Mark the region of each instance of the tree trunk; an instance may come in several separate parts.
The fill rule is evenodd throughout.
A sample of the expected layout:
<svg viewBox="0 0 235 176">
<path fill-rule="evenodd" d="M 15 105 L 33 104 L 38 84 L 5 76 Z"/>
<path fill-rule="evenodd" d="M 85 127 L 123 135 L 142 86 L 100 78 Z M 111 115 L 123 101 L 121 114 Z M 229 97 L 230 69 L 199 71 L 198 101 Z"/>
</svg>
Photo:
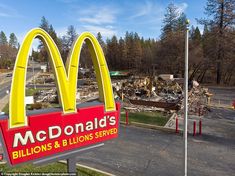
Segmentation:
<svg viewBox="0 0 235 176">
<path fill-rule="evenodd" d="M 218 49 L 217 66 L 217 76 L 216 80 L 217 84 L 220 84 L 221 83 L 221 79 L 222 71 L 221 63 L 223 60 L 223 55 L 224 49 L 223 47 L 225 46 L 222 46 L 223 42 L 223 34 L 224 30 L 223 32 L 224 22 L 224 1 L 221 1 L 221 5 L 220 8 L 221 8 L 220 12 L 220 16 L 219 31 L 219 38 L 218 45 L 219 43 Z"/>
<path fill-rule="evenodd" d="M 220 84 L 221 80 L 221 64 L 219 60 L 217 63 L 217 69 L 216 73 L 217 71 L 216 82 L 218 84 Z M 219 58 L 219 57 L 218 56 L 218 58 Z"/>
</svg>

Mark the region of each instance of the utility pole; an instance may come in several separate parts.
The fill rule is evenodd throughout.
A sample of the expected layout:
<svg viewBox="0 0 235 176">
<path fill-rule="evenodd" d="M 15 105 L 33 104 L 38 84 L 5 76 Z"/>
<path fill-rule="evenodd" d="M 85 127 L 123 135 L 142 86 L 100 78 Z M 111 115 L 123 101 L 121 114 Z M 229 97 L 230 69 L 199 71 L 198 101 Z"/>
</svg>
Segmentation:
<svg viewBox="0 0 235 176">
<path fill-rule="evenodd" d="M 186 20 L 186 24 L 185 41 L 185 66 L 184 83 L 184 176 L 187 176 L 187 134 L 188 128 L 187 130 L 188 116 L 188 42 L 189 24 L 189 20 Z"/>
<path fill-rule="evenodd" d="M 35 78 L 34 64 L 34 60 L 32 56 L 32 60 L 33 70 L 33 79 L 34 89 L 36 89 Z"/>
</svg>

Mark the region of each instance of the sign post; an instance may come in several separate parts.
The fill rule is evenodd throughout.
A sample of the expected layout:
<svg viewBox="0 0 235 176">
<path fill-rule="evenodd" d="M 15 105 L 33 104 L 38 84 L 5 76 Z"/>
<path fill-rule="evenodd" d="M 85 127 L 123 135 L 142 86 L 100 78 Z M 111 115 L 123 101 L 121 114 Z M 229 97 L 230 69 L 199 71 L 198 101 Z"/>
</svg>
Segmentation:
<svg viewBox="0 0 235 176">
<path fill-rule="evenodd" d="M 32 60 L 33 70 L 33 79 L 34 89 L 36 89 L 36 84 L 35 75 L 34 62 L 34 58 L 32 56 Z"/>
<path fill-rule="evenodd" d="M 76 158 L 72 157 L 70 158 L 68 158 L 67 161 L 67 171 L 70 173 L 76 173 Z"/>
</svg>

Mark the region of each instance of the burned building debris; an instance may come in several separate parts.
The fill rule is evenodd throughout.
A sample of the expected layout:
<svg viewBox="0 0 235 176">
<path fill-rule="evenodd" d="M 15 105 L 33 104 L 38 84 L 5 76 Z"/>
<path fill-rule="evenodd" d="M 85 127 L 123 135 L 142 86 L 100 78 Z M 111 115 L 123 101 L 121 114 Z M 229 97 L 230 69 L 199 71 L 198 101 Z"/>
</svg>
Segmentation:
<svg viewBox="0 0 235 176">
<path fill-rule="evenodd" d="M 131 109 L 131 111 L 153 111 L 174 112 L 178 112 L 183 114 L 183 104 L 184 94 L 183 89 L 184 87 L 182 78 L 174 78 L 173 75 L 163 74 L 157 77 L 151 76 L 144 77 L 136 76 L 130 76 L 126 78 L 118 79 L 113 78 L 112 82 L 115 98 L 118 99 L 123 100 L 123 107 Z M 190 88 L 189 93 L 189 114 L 194 114 L 198 115 L 200 113 L 206 112 L 209 108 L 211 94 L 207 88 L 203 88 L 198 82 L 192 81 L 189 85 Z M 76 100 L 77 98 L 77 103 L 82 103 L 88 101 L 98 100 L 99 94 L 98 87 L 95 78 L 84 78 L 78 80 L 77 91 Z M 35 101 L 38 103 L 48 102 L 51 103 L 57 103 L 59 102 L 57 93 L 54 82 L 54 78 L 47 75 L 43 75 L 35 82 L 40 82 L 45 85 L 50 84 L 54 85 L 52 88 L 38 91 L 35 95 Z M 48 80 L 51 79 L 48 84 Z"/>
<path fill-rule="evenodd" d="M 118 97 L 124 101 L 126 106 L 134 107 L 131 105 L 143 106 L 142 110 L 152 108 L 152 110 L 171 111 L 182 111 L 183 107 L 183 101 L 184 97 L 183 92 L 183 83 L 182 79 L 175 79 L 171 76 L 163 75 L 165 76 L 153 77 L 131 77 L 131 78 L 115 82 L 113 84 L 114 90 Z M 208 100 L 211 95 L 207 89 L 202 87 L 195 81 L 193 81 L 189 94 L 189 114 L 193 114 L 198 113 L 199 109 L 205 110 L 208 109 L 208 105 L 209 101 Z"/>
</svg>

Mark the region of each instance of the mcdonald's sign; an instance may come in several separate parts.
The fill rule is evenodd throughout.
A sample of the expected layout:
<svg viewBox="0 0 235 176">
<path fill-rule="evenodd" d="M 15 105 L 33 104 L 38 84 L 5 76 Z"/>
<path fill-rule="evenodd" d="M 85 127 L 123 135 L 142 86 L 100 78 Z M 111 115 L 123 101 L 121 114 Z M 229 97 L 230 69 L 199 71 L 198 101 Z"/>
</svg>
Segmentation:
<svg viewBox="0 0 235 176">
<path fill-rule="evenodd" d="M 9 116 L 0 117 L 0 124 L 2 143 L 4 149 L 7 154 L 7 157 L 11 165 L 14 165 L 29 161 L 39 160 L 48 157 L 55 156 L 59 154 L 74 151 L 80 148 L 103 142 L 117 137 L 119 124 L 120 110 L 120 102 L 115 102 L 109 72 L 102 49 L 97 40 L 91 33 L 87 32 L 82 33 L 77 39 L 74 44 L 70 54 L 70 58 L 68 59 L 65 68 L 57 47 L 52 39 L 47 32 L 39 28 L 35 28 L 28 32 L 22 44 L 18 53 L 13 73 L 9 104 Z M 57 85 L 57 92 L 59 92 L 59 98 L 62 109 L 61 111 L 43 112 L 31 114 L 26 114 L 24 102 L 25 96 L 25 87 L 28 58 L 32 42 L 37 37 L 42 41 L 48 50 L 51 62 L 53 67 Z M 99 101 L 76 105 L 76 91 L 79 62 L 80 53 L 84 42 L 88 45 L 91 55 L 98 85 L 99 93 Z"/>
</svg>

